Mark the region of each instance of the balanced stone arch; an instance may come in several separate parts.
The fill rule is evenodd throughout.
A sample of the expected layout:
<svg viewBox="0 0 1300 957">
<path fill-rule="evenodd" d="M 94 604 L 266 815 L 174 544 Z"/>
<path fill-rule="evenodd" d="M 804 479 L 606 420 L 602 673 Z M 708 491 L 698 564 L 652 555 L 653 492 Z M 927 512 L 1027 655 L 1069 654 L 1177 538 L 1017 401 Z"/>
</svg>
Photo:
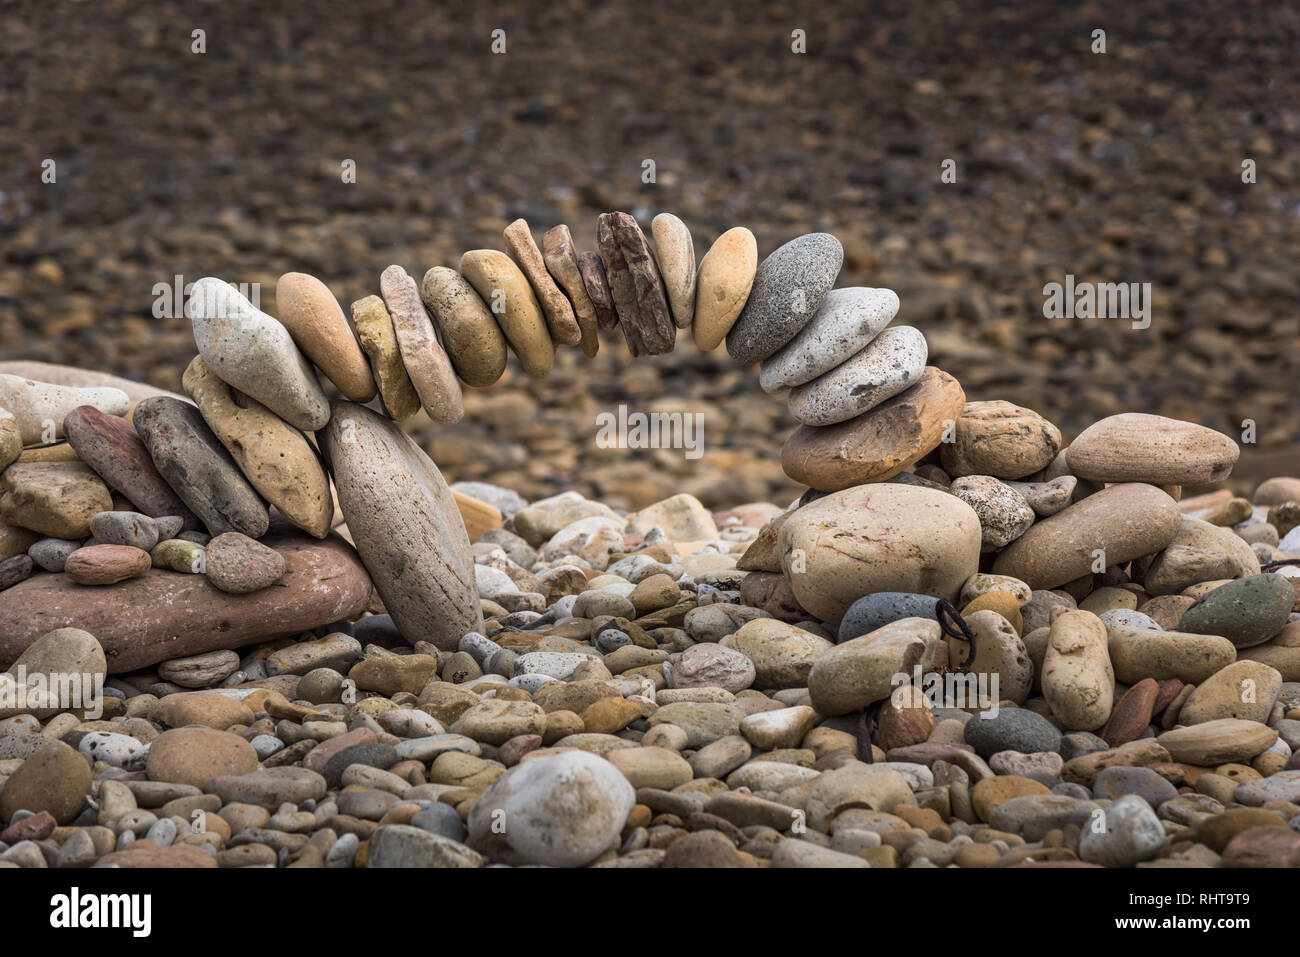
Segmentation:
<svg viewBox="0 0 1300 957">
<path fill-rule="evenodd" d="M 420 272 L 394 263 L 346 310 L 322 280 L 296 271 L 279 279 L 275 317 L 217 278 L 201 279 L 187 308 L 197 347 L 175 394 L 104 375 L 35 363 L 0 363 L 0 656 L 1 857 L 30 862 L 50 835 L 138 827 L 137 793 L 221 807 L 225 829 L 187 835 L 164 813 L 125 851 L 66 835 L 64 860 L 236 865 L 285 863 L 272 841 L 296 863 L 378 867 L 438 864 L 880 866 L 1061 860 L 1124 866 L 1165 857 L 1198 864 L 1296 853 L 1282 811 L 1300 801 L 1300 626 L 1292 570 L 1300 557 L 1300 478 L 1270 479 L 1248 500 L 1224 489 L 1184 499 L 1183 488 L 1226 482 L 1240 452 L 1231 438 L 1199 425 L 1131 412 L 1106 417 L 1065 447 L 1060 429 L 1034 410 L 1003 399 L 970 399 L 955 377 L 932 364 L 925 337 L 891 289 L 837 286 L 845 252 L 829 232 L 794 237 L 763 258 L 748 228 L 726 229 L 699 258 L 687 223 L 661 212 L 645 231 L 631 214 L 610 211 L 596 221 L 597 249 L 579 250 L 564 224 L 535 236 L 523 219 L 507 226 L 500 249 L 478 249 Z M 798 423 L 782 449 L 782 470 L 807 490 L 788 505 L 752 502 L 716 512 L 684 493 L 628 513 L 570 490 L 532 502 L 494 484 L 448 483 L 402 424 L 422 409 L 438 427 L 465 417 L 465 390 L 493 387 L 514 357 L 526 376 L 545 378 L 566 347 L 596 357 L 602 334 L 620 333 L 633 357 L 669 354 L 680 335 L 743 364 Z M 115 679 L 102 724 L 21 697 L 20 679 L 75 671 Z M 1072 834 L 1103 802 L 1110 802 L 1107 834 Z M 919 832 L 901 852 L 877 831 Z M 1190 815 L 1202 822 L 1167 835 L 1164 823 Z M 990 827 L 1009 839 L 971 840 Z M 823 836 L 805 841 L 795 819 Z"/>
</svg>

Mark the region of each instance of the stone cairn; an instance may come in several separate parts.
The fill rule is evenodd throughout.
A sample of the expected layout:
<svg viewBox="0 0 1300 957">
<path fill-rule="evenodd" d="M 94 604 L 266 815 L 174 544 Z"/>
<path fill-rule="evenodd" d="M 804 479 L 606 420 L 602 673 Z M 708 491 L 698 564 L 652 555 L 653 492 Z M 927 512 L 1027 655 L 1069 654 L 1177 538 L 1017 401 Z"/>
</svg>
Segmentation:
<svg viewBox="0 0 1300 957">
<path fill-rule="evenodd" d="M 720 236 L 697 266 L 689 229 L 670 213 L 654 218 L 652 246 L 630 214 L 607 213 L 598 219 L 598 251 L 578 252 L 565 225 L 536 241 L 523 219 L 504 230 L 505 251 L 474 250 L 417 281 L 395 264 L 347 316 L 323 282 L 299 272 L 280 277 L 274 319 L 218 278 L 198 281 L 186 305 L 199 353 L 181 380 L 189 399 L 88 371 L 10 362 L 0 377 L 0 666 L 0 866 L 89 865 L 480 866 L 486 863 L 623 866 L 994 866 L 1084 862 L 1108 866 L 1300 865 L 1300 627 L 1294 582 L 1300 557 L 1300 478 L 1269 479 L 1248 500 L 1220 491 L 1181 501 L 1181 487 L 1222 483 L 1239 456 L 1231 439 L 1198 425 L 1137 413 L 1104 418 L 1062 451 L 1059 430 L 1033 411 L 1002 401 L 968 402 L 957 380 L 932 366 L 920 331 L 893 324 L 899 300 L 889 289 L 834 288 L 844 253 L 834 236 L 812 232 L 759 259 L 753 234 L 737 226 Z M 501 378 L 511 349 L 528 376 L 547 376 L 560 345 L 596 355 L 600 333 L 618 326 L 633 356 L 670 353 L 680 331 L 759 370 L 764 392 L 784 393 L 799 426 L 784 445 L 783 468 L 810 491 L 788 508 L 753 502 L 716 515 L 682 494 L 627 516 L 572 492 L 529 504 L 508 490 L 478 483 L 454 489 L 398 423 L 422 409 L 440 425 L 464 416 L 461 382 L 482 389 Z M 110 677 L 99 711 L 33 695 L 68 674 Z"/>
</svg>

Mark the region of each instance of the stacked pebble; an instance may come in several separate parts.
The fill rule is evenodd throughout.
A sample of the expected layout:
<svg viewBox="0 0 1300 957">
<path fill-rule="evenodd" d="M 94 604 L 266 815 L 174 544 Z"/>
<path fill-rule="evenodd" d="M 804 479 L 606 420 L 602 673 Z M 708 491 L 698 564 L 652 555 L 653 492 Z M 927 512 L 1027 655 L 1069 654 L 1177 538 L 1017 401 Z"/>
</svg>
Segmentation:
<svg viewBox="0 0 1300 957">
<path fill-rule="evenodd" d="M 958 383 L 926 362 L 921 334 L 890 325 L 899 303 L 888 290 L 834 289 L 842 251 L 825 233 L 796 238 L 759 265 L 753 236 L 740 227 L 723 234 L 697 266 L 686 225 L 666 213 L 653 222 L 654 251 L 631 216 L 611 212 L 598 223 L 599 251 L 577 253 L 566 227 L 547 231 L 539 248 L 522 220 L 505 230 L 506 253 L 478 249 L 416 281 L 397 265 L 346 315 L 323 283 L 299 273 L 280 279 L 277 321 L 213 278 L 198 283 L 188 307 L 200 353 L 182 380 L 189 397 L 129 393 L 115 385 L 0 379 L 0 662 L 0 866 L 728 866 L 1300 866 L 1300 638 L 1300 479 L 1270 479 L 1247 501 L 1225 491 L 1180 502 L 1181 486 L 1219 483 L 1231 473 L 1237 446 L 1212 430 L 1155 416 L 1116 415 L 1095 424 L 1063 452 L 1057 428 L 1032 411 L 1002 401 L 967 403 Z M 801 425 L 785 447 L 784 466 L 811 491 L 787 509 L 757 502 L 715 515 L 684 494 L 627 515 L 571 492 L 528 504 L 508 490 L 482 484 L 453 489 L 396 423 L 422 407 L 439 423 L 463 415 L 462 385 L 490 386 L 513 349 L 528 374 L 545 376 L 561 344 L 596 353 L 599 330 L 620 326 L 634 355 L 669 352 L 679 329 L 760 369 L 764 389 L 784 390 Z M 103 713 L 8 703 L 19 684 L 73 672 L 109 678 Z M 898 678 L 949 672 L 957 666 L 997 683 L 995 699 L 965 707 L 897 692 Z M 955 601 L 975 643 L 941 632 L 935 599 Z M 344 398 L 327 398 L 313 365 Z"/>
</svg>

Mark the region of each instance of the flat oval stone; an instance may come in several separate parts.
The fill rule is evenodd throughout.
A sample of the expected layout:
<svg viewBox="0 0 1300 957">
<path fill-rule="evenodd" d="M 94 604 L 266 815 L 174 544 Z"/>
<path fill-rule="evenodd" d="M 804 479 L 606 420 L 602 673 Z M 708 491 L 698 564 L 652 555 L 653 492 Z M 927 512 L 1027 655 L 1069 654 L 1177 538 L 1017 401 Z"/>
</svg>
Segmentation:
<svg viewBox="0 0 1300 957">
<path fill-rule="evenodd" d="M 1201 597 L 1183 613 L 1178 626 L 1180 631 L 1225 636 L 1238 648 L 1247 648 L 1267 642 L 1287 624 L 1295 598 L 1295 591 L 1290 579 L 1277 574 L 1265 573 L 1235 580 L 1214 588 Z"/>
<path fill-rule="evenodd" d="M 400 351 L 392 321 L 380 296 L 371 295 L 352 303 L 351 311 L 360 344 L 368 357 L 375 382 L 385 410 L 394 420 L 401 421 L 418 411 L 420 407 L 419 397 L 410 381 L 400 355 Z"/>
<path fill-rule="evenodd" d="M 288 569 L 277 588 L 240 596 L 224 594 L 202 577 L 155 569 L 114 585 L 88 590 L 59 575 L 36 576 L 0 593 L 0 617 L 7 625 L 0 633 L 0 668 L 13 661 L 30 643 L 55 628 L 76 627 L 94 634 L 104 649 L 110 673 L 128 673 L 163 661 L 218 649 L 235 648 L 358 616 L 366 608 L 372 585 L 353 548 L 335 534 L 321 542 L 281 525 L 262 540 L 284 556 Z"/>
<path fill-rule="evenodd" d="M 286 327 L 301 350 L 349 400 L 365 402 L 375 397 L 376 387 L 369 365 L 338 301 L 323 282 L 309 274 L 292 272 L 281 275 L 276 286 L 276 303 L 280 322 Z"/>
<path fill-rule="evenodd" d="M 312 368 L 299 350 L 284 325 L 255 307 L 232 286 L 216 278 L 206 277 L 195 283 L 186 305 L 186 315 L 192 323 L 196 344 L 209 369 L 236 389 L 257 400 L 297 428 L 312 431 L 322 428 L 328 419 L 328 403 Z"/>
<path fill-rule="evenodd" d="M 64 436 L 64 419 L 73 409 L 86 404 L 107 415 L 120 416 L 126 415 L 131 402 L 125 392 L 116 388 L 66 386 L 8 374 L 0 374 L 0 406 L 11 414 L 16 422 L 22 445 L 48 444 Z"/>
<path fill-rule="evenodd" d="M 947 493 L 914 486 L 879 484 L 860 486 L 826 496 L 800 508 L 785 521 L 778 538 L 782 567 L 800 604 L 823 621 L 837 626 L 848 607 L 864 593 L 891 591 L 922 593 L 955 600 L 963 582 L 978 570 L 981 536 L 979 519 L 966 503 Z"/>
<path fill-rule="evenodd" d="M 791 340 L 811 319 L 834 284 L 843 261 L 843 247 L 833 235 L 818 232 L 806 234 L 789 241 L 770 254 L 758 267 L 746 305 L 727 335 L 727 351 L 738 363 L 751 364 L 769 357 Z"/>
<path fill-rule="evenodd" d="M 23 444 L 18 421 L 7 409 L 0 407 L 0 469 L 4 468 L 19 458 L 23 450 Z"/>
<path fill-rule="evenodd" d="M 944 443 L 940 448 L 943 469 L 951 476 L 982 474 L 1004 479 L 1020 479 L 1046 468 L 1055 458 L 1062 442 L 1059 429 L 1036 412 L 1003 400 L 967 402 L 957 420 L 954 441 Z"/>
<path fill-rule="evenodd" d="M 1108 651 L 1117 681 L 1132 685 L 1146 678 L 1162 681 L 1172 679 L 1195 684 L 1202 682 L 1232 663 L 1236 656 L 1236 650 L 1227 638 L 1172 631 L 1157 631 L 1128 627 L 1109 627 L 1108 632 Z"/>
<path fill-rule="evenodd" d="M 618 317 L 613 303 L 612 294 L 601 258 L 597 252 L 588 250 L 578 254 L 577 259 L 584 286 L 596 312 L 599 328 L 611 331 L 618 323 Z"/>
<path fill-rule="evenodd" d="M 919 381 L 925 369 L 927 346 L 923 335 L 916 328 L 903 326 L 886 329 L 867 346 L 841 365 L 811 381 L 792 390 L 789 397 L 790 412 L 805 425 L 827 426 L 853 418 L 864 413 Z"/>
<path fill-rule="evenodd" d="M 389 614 L 409 643 L 425 639 L 444 650 L 455 650 L 464 634 L 485 631 L 468 537 L 453 498 L 436 465 L 395 423 L 359 405 L 338 401 L 330 425 L 318 436 L 333 473 L 340 507 L 352 537 Z"/>
<path fill-rule="evenodd" d="M 696 266 L 694 246 L 690 231 L 682 220 L 671 213 L 662 212 L 652 220 L 652 232 L 655 248 L 655 258 L 665 289 L 675 325 L 680 329 L 690 328 L 694 313 L 696 286 Z"/>
<path fill-rule="evenodd" d="M 955 421 L 965 405 L 965 393 L 954 377 L 934 367 L 926 367 L 917 383 L 865 413 L 834 425 L 821 427 L 801 425 L 788 437 L 782 452 L 782 468 L 791 479 L 821 491 L 836 491 L 860 484 L 883 481 L 898 475 L 939 445 L 947 423 Z"/>
<path fill-rule="evenodd" d="M 111 489 L 126 497 L 141 512 L 152 517 L 176 515 L 184 518 L 184 528 L 199 528 L 199 521 L 159 473 L 138 433 L 128 419 L 106 414 L 91 406 L 79 406 L 67 414 L 64 425 L 68 441 L 79 458 L 93 469 Z"/>
<path fill-rule="evenodd" d="M 137 405 L 134 418 L 137 429 L 161 475 L 213 535 L 235 530 L 259 539 L 269 527 L 269 515 L 264 504 L 229 454 L 209 428 L 196 407 L 165 395 L 144 400 Z"/>
<path fill-rule="evenodd" d="M 581 333 L 572 306 L 548 272 L 543 259 L 526 221 L 522 218 L 514 221 L 503 231 L 503 238 L 506 249 L 529 281 L 543 311 L 553 341 L 565 345 L 577 345 L 581 339 Z"/>
<path fill-rule="evenodd" d="M 599 351 L 598 327 L 599 321 L 597 309 L 587 289 L 571 234 L 566 224 L 553 227 L 544 234 L 542 244 L 543 258 L 547 271 L 569 298 L 580 330 L 580 343 L 583 353 L 589 358 L 594 357 Z"/>
<path fill-rule="evenodd" d="M 1157 415 L 1141 413 L 1123 413 L 1104 418 L 1084 430 L 1066 450 L 1065 456 L 1071 472 L 1081 478 L 1110 483 L 1135 481 L 1158 485 L 1206 485 L 1224 480 L 1229 476 L 1240 454 L 1239 446 L 1228 436 L 1203 426 Z"/>
<path fill-rule="evenodd" d="M 632 215 L 622 212 L 602 213 L 597 222 L 597 242 L 612 297 L 629 350 L 633 356 L 666 354 L 674 348 L 676 331 L 659 272 L 644 235 Z"/>
<path fill-rule="evenodd" d="M 67 558 L 71 553 L 81 547 L 81 541 L 53 538 L 45 538 L 36 542 L 28 549 L 28 553 L 36 565 L 49 572 L 63 572 Z"/>
<path fill-rule="evenodd" d="M 505 370 L 507 359 L 506 339 L 499 325 L 473 287 L 454 270 L 444 267 L 433 267 L 426 272 L 421 283 L 421 297 L 437 325 L 451 362 L 460 378 L 471 386 L 486 387 L 496 382 Z"/>
<path fill-rule="evenodd" d="M 535 378 L 545 378 L 554 364 L 554 346 L 540 305 L 528 280 L 509 256 L 496 250 L 481 249 L 464 252 L 459 263 L 459 272 L 475 289 L 497 319 L 505 337 L 517 355 L 525 372 Z"/>
<path fill-rule="evenodd" d="M 404 366 L 425 410 L 435 422 L 448 425 L 457 423 L 464 415 L 463 394 L 447 355 L 438 341 L 414 280 L 400 265 L 390 265 L 380 276 L 381 292 L 393 323 Z"/>
<path fill-rule="evenodd" d="M 238 533 L 224 533 L 213 538 L 205 548 L 205 573 L 209 581 L 223 592 L 234 594 L 246 594 L 266 588 L 280 580 L 285 574 L 287 567 L 284 557 L 274 549 Z"/>
<path fill-rule="evenodd" d="M 760 385 L 768 394 L 806 383 L 846 362 L 867 347 L 893 319 L 899 308 L 898 295 L 889 289 L 853 287 L 831 290 L 808 324 L 782 349 L 762 362 Z"/>
<path fill-rule="evenodd" d="M 318 538 L 323 538 L 331 528 L 334 506 L 328 478 L 314 448 L 303 434 L 260 403 L 233 390 L 209 370 L 201 356 L 195 356 L 182 377 L 183 387 L 194 401 L 207 425 L 238 465 L 244 477 L 267 502 L 275 506 L 287 520 Z"/>
<path fill-rule="evenodd" d="M 1277 740 L 1278 732 L 1261 723 L 1237 718 L 1226 718 L 1166 731 L 1156 738 L 1157 743 L 1166 749 L 1174 761 L 1205 767 L 1212 767 L 1231 762 L 1247 761 L 1269 748 Z"/>
<path fill-rule="evenodd" d="M 1038 522 L 1004 549 L 995 560 L 992 572 L 1021 579 L 1035 589 L 1052 589 L 1089 573 L 1098 560 L 1095 551 L 1103 550 L 1105 566 L 1122 565 L 1134 559 L 1164 549 L 1179 531 L 1181 516 L 1176 502 L 1157 487 L 1136 483 L 1126 483 L 1105 488 L 1056 514 Z"/>
<path fill-rule="evenodd" d="M 733 227 L 719 236 L 699 264 L 697 279 L 692 331 L 696 347 L 706 351 L 714 350 L 727 335 L 746 305 L 755 279 L 758 262 L 756 241 L 751 231 L 743 227 Z"/>
<path fill-rule="evenodd" d="M 159 537 L 157 523 L 151 518 L 140 513 L 125 511 L 106 511 L 92 517 L 90 525 L 92 533 L 99 543 L 132 546 L 148 551 L 156 545 Z"/>
</svg>

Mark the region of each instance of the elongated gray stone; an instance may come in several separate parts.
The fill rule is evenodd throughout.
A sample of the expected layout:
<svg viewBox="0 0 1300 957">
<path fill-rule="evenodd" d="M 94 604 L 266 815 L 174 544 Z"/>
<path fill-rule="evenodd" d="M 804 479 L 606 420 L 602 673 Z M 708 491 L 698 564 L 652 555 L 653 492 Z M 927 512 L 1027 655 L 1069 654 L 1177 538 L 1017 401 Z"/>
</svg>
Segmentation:
<svg viewBox="0 0 1300 957">
<path fill-rule="evenodd" d="M 745 307 L 727 335 L 727 351 L 737 361 L 747 365 L 768 358 L 797 335 L 817 311 L 837 278 L 843 259 L 843 247 L 836 238 L 826 233 L 809 233 L 785 243 L 759 264 Z"/>
<path fill-rule="evenodd" d="M 352 402 L 333 402 L 331 423 L 318 437 L 334 477 L 340 507 L 355 545 L 394 622 L 408 641 L 426 640 L 445 650 L 455 650 L 464 634 L 484 630 L 468 536 L 453 497 L 435 463 L 394 422 Z"/>
<path fill-rule="evenodd" d="M 235 530 L 256 539 L 265 534 L 269 526 L 269 516 L 265 504 L 245 478 L 230 455 L 207 426 L 197 408 L 179 400 L 161 396 L 144 400 L 135 408 L 134 423 L 157 470 L 181 499 L 202 521 L 212 535 Z"/>
<path fill-rule="evenodd" d="M 831 290 L 808 324 L 785 346 L 762 363 L 760 385 L 768 394 L 806 383 L 844 363 L 869 345 L 897 314 L 900 302 L 896 293 L 888 289 L 854 287 Z"/>
<path fill-rule="evenodd" d="M 319 430 L 329 419 L 329 405 L 312 368 L 297 347 L 287 329 L 277 320 L 256 308 L 232 286 L 216 278 L 206 277 L 195 283 L 186 305 L 186 315 L 192 323 L 196 343 L 207 367 L 229 385 L 255 399 L 297 428 L 308 431 Z"/>
<path fill-rule="evenodd" d="M 923 335 L 915 328 L 903 326 L 885 330 L 860 352 L 838 367 L 793 390 L 789 398 L 789 407 L 795 418 L 806 425 L 815 426 L 831 425 L 860 415 L 919 381 L 924 372 L 928 352 Z"/>
</svg>

